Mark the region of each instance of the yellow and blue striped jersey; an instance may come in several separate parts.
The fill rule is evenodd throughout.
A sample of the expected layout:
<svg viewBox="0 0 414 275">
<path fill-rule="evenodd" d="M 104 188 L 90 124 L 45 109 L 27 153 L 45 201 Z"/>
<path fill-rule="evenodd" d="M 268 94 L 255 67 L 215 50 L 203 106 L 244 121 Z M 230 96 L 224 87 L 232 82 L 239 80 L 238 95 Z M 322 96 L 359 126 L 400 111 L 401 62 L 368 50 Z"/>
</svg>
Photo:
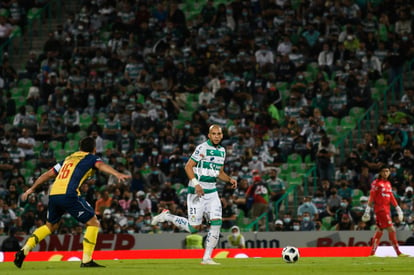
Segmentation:
<svg viewBox="0 0 414 275">
<path fill-rule="evenodd" d="M 79 196 L 80 194 L 79 188 L 85 180 L 89 178 L 94 175 L 96 169 L 94 165 L 98 162 L 102 162 L 101 158 L 92 154 L 82 151 L 78 151 L 66 157 L 64 161 L 58 163 L 52 168 L 57 175 L 53 184 L 50 191 L 50 195 L 62 195 L 64 194 L 68 196 Z"/>
</svg>

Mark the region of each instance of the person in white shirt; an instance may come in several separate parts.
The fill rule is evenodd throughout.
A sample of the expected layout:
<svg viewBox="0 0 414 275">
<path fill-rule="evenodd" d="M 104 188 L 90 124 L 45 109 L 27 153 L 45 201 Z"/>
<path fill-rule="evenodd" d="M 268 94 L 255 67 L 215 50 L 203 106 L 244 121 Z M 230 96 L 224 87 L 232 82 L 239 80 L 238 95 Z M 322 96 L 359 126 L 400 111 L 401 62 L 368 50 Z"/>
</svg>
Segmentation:
<svg viewBox="0 0 414 275">
<path fill-rule="evenodd" d="M 17 143 L 17 147 L 21 148 L 25 154 L 25 159 L 27 160 L 31 159 L 35 157 L 34 146 L 36 145 L 36 141 L 32 136 L 31 138 L 29 129 L 25 128 L 23 128 L 21 134 L 22 132 L 22 136 L 18 138 Z"/>
<path fill-rule="evenodd" d="M 207 86 L 203 86 L 202 91 L 199 95 L 198 101 L 199 105 L 209 105 L 211 101 L 214 97 L 214 95 L 211 91 Z"/>
<path fill-rule="evenodd" d="M 274 55 L 272 51 L 268 49 L 267 45 L 264 42 L 260 47 L 255 53 L 255 59 L 261 68 L 262 67 L 266 66 L 268 64 L 274 64 Z"/>
<path fill-rule="evenodd" d="M 362 58 L 362 69 L 368 73 L 368 79 L 371 80 L 376 80 L 380 78 L 382 74 L 382 63 L 378 57 L 374 55 L 373 55 L 372 51 L 368 51 L 366 55 Z"/>
<path fill-rule="evenodd" d="M 283 39 L 278 45 L 277 49 L 277 53 L 283 56 L 283 55 L 290 54 L 292 50 L 292 46 L 293 46 L 291 41 L 290 40 L 289 36 L 285 35 Z"/>
<path fill-rule="evenodd" d="M 146 195 L 144 191 L 138 191 L 136 194 L 137 199 L 139 208 L 140 210 L 140 215 L 143 215 L 147 213 L 151 213 L 152 211 L 152 206 L 151 201 L 150 199 L 146 197 Z"/>
<path fill-rule="evenodd" d="M 334 58 L 334 54 L 330 47 L 328 43 L 325 43 L 324 42 L 322 51 L 319 53 L 318 58 L 318 64 L 321 69 L 329 74 L 331 73 Z"/>
</svg>

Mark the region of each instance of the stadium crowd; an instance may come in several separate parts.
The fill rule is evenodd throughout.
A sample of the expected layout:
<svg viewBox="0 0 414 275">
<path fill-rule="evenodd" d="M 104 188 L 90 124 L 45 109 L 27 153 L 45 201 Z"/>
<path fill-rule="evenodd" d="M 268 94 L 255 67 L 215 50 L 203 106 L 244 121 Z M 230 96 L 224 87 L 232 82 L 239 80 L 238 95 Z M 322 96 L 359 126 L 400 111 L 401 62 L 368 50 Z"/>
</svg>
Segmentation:
<svg viewBox="0 0 414 275">
<path fill-rule="evenodd" d="M 98 155 L 118 170 L 132 175 L 132 180 L 121 185 L 112 178 L 99 173 L 79 190 L 95 208 L 104 233 L 145 233 L 159 231 L 177 231 L 168 222 L 157 228 L 151 226 L 151 217 L 166 207 L 174 214 L 185 215 L 187 179 L 183 167 L 196 145 L 206 140 L 209 125 L 214 123 L 223 127 L 225 138 L 221 144 L 227 148 L 228 173 L 239 180 L 239 188 L 234 191 L 219 183 L 223 204 L 223 229 L 239 225 L 241 215 L 253 219 L 268 211 L 272 230 L 370 230 L 373 222 L 361 223 L 370 185 L 381 164 L 392 164 L 391 179 L 406 221 L 394 220 L 399 231 L 413 227 L 413 138 L 414 92 L 412 88 L 403 86 L 396 90 L 397 102 L 382 115 L 379 128 L 368 132 L 343 163 L 337 163 L 336 132 L 329 128 L 328 118 L 343 119 L 355 106 L 367 110 L 376 99 L 372 92 L 376 82 L 385 79 L 389 84 L 403 72 L 405 62 L 414 58 L 413 33 L 414 7 L 407 1 L 380 0 L 376 1 L 290 1 L 286 0 L 266 1 L 202 1 L 196 4 L 191 1 L 82 1 L 81 9 L 52 31 L 40 52 L 32 51 L 23 72 L 13 68 L 5 56 L 0 72 L 2 82 L 0 112 L 0 234 L 6 234 L 11 227 L 26 235 L 45 222 L 48 186 L 31 196 L 27 202 L 21 202 L 19 197 L 43 171 L 77 148 L 77 141 L 87 134 L 96 138 Z M 283 164 L 295 153 L 300 155 L 302 162 L 318 166 L 318 190 L 311 196 L 305 196 L 298 209 L 285 209 L 276 217 L 274 205 L 289 185 L 289 180 L 283 173 Z M 0 16 L 0 42 L 5 24 L 13 25 L 13 9 L 23 1 L 1 1 L 0 8 L 11 11 L 8 17 Z M 83 228 L 68 216 L 63 221 L 58 233 L 78 233 Z M 26 91 L 23 99 L 14 95 L 19 89 Z"/>
</svg>

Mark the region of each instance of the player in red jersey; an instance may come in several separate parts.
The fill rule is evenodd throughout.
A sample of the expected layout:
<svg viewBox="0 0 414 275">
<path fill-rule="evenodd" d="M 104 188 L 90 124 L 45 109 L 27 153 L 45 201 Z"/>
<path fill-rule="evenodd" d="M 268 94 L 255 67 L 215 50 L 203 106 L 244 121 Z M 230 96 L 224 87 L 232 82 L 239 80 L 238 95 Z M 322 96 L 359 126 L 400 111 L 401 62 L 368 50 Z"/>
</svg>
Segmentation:
<svg viewBox="0 0 414 275">
<path fill-rule="evenodd" d="M 376 231 L 372 241 L 372 247 L 370 256 L 374 255 L 383 234 L 384 229 L 388 230 L 389 238 L 393 247 L 399 257 L 409 256 L 400 252 L 396 235 L 396 231 L 392 222 L 390 206 L 393 205 L 401 222 L 403 219 L 403 214 L 393 194 L 391 184 L 388 180 L 390 173 L 390 168 L 383 166 L 380 171 L 378 178 L 371 183 L 371 187 L 368 205 L 362 218 L 362 221 L 366 222 L 370 220 L 371 216 L 370 215 L 371 209 L 373 206 L 376 222 Z"/>
</svg>

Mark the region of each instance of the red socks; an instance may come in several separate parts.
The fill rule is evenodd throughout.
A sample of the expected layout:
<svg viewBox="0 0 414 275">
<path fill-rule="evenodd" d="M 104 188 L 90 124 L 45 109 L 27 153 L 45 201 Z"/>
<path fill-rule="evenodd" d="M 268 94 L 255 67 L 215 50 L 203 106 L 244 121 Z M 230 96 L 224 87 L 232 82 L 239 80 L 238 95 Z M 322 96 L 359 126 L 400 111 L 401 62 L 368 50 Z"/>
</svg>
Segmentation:
<svg viewBox="0 0 414 275">
<path fill-rule="evenodd" d="M 400 250 L 399 249 L 398 241 L 396 237 L 396 232 L 389 232 L 389 238 L 395 251 L 397 254 L 397 255 L 401 254 Z"/>
<path fill-rule="evenodd" d="M 376 231 L 376 232 L 372 240 L 372 246 L 370 255 L 375 255 L 375 252 L 379 244 L 381 238 L 383 234 L 383 232 L 381 231 Z M 395 237 L 395 233 L 394 231 L 394 235 Z"/>
</svg>

